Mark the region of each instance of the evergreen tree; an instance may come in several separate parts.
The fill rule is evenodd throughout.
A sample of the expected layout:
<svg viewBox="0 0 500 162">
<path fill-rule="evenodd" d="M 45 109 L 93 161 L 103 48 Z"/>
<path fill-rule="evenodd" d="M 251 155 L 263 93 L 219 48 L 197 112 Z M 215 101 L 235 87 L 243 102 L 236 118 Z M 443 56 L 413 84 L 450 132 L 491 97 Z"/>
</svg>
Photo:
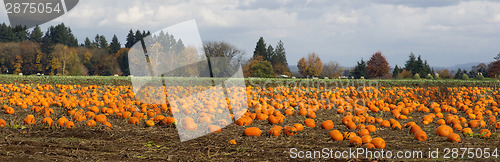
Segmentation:
<svg viewBox="0 0 500 162">
<path fill-rule="evenodd" d="M 398 78 L 397 77 L 400 72 L 400 70 L 398 66 L 396 65 L 392 73 L 392 77 L 394 78 Z"/>
<path fill-rule="evenodd" d="M 1 23 L 3 24 L 0 27 L 0 42 L 11 42 L 15 40 L 15 34 L 14 34 L 12 29 L 9 25 L 8 27 L 5 23 Z"/>
<path fill-rule="evenodd" d="M 86 37 L 86 39 L 84 43 L 84 47 L 88 48 L 92 48 L 93 47 L 92 43 L 88 37 Z"/>
<path fill-rule="evenodd" d="M 121 49 L 121 45 L 116 35 L 114 35 L 112 39 L 112 41 L 109 46 L 109 49 L 110 53 L 114 54 L 119 50 Z"/>
<path fill-rule="evenodd" d="M 135 41 L 137 42 L 141 42 L 142 48 L 143 49 L 145 49 L 145 43 L 143 39 L 144 38 L 140 31 L 141 30 L 136 30 L 135 36 L 133 37 L 135 37 Z M 175 41 L 174 39 L 173 41 Z"/>
<path fill-rule="evenodd" d="M 31 33 L 29 39 L 30 40 L 34 42 L 36 42 L 41 43 L 42 41 L 43 33 L 38 25 L 37 24 Z"/>
<path fill-rule="evenodd" d="M 278 62 L 288 67 L 287 59 L 286 58 L 286 54 L 283 44 L 284 43 L 280 40 L 276 46 L 275 53 L 276 58 L 274 58 L 272 59 L 276 62 Z"/>
<path fill-rule="evenodd" d="M 99 38 L 99 48 L 108 48 L 108 43 L 105 37 L 103 36 L 105 35 L 100 35 Z"/>
<path fill-rule="evenodd" d="M 459 68 L 455 74 L 454 79 L 461 79 L 463 73 L 461 69 Z"/>
<path fill-rule="evenodd" d="M 271 46 L 273 45 L 269 45 L 266 50 L 266 52 L 269 56 L 269 60 L 268 61 L 273 65 L 275 65 L 277 63 L 275 52 L 273 47 Z"/>
<path fill-rule="evenodd" d="M 136 30 L 135 37 L 134 35 L 135 41 L 139 41 L 143 39 L 143 35 L 141 34 L 140 30 Z"/>
<path fill-rule="evenodd" d="M 18 42 L 25 40 L 27 40 L 29 35 L 28 34 L 26 26 L 22 27 L 24 26 L 17 25 L 19 26 L 15 26 L 15 28 L 13 30 L 14 36 L 15 36 L 13 41 Z"/>
<path fill-rule="evenodd" d="M 97 34 L 94 39 L 94 40 L 92 44 L 92 48 L 99 48 L 100 42 L 100 38 L 99 34 Z"/>
<path fill-rule="evenodd" d="M 351 74 L 356 79 L 360 79 L 361 77 L 362 76 L 366 78 L 367 78 L 366 65 L 366 61 L 365 63 L 363 59 L 362 58 L 360 62 L 357 62 L 357 66 L 356 66 Z"/>
<path fill-rule="evenodd" d="M 132 30 L 133 29 L 130 29 L 128 34 L 126 38 L 126 42 L 127 41 L 125 45 L 126 48 L 131 48 L 135 43 L 136 42 L 134 34 Z"/>
<path fill-rule="evenodd" d="M 255 48 L 253 58 L 255 58 L 257 56 L 262 56 L 263 59 L 267 61 L 269 61 L 271 59 L 267 53 L 266 45 L 264 41 L 263 37 L 260 37 L 260 38 L 257 43 Z"/>
<path fill-rule="evenodd" d="M 416 58 L 414 54 L 412 52 L 409 57 L 409 61 L 408 59 L 405 64 L 405 69 L 408 71 L 412 71 L 412 75 L 415 74 L 416 64 L 417 60 L 416 62 Z"/>
<path fill-rule="evenodd" d="M 53 52 L 52 41 L 51 42 L 49 35 L 48 37 L 48 33 L 46 33 L 44 37 L 42 39 L 41 49 L 42 53 L 46 54 L 46 55 Z"/>
<path fill-rule="evenodd" d="M 415 74 L 418 73 L 418 74 L 423 76 L 425 75 L 424 72 L 425 72 L 424 69 L 425 68 L 423 62 L 423 60 L 422 60 L 420 55 L 419 55 L 416 62 L 416 65 L 412 71 L 414 75 Z"/>
</svg>

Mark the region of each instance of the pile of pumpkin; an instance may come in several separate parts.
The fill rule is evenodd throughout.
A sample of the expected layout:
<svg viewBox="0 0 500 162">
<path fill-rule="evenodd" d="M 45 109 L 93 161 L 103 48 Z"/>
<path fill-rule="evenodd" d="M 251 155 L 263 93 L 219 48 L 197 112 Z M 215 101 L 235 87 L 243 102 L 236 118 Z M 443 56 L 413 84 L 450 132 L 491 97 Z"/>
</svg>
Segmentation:
<svg viewBox="0 0 500 162">
<path fill-rule="evenodd" d="M 420 88 L 395 87 L 391 89 L 383 87 L 376 89 L 372 87 L 365 88 L 360 92 L 356 91 L 354 87 L 349 87 L 345 89 L 336 89 L 336 91 L 325 91 L 321 88 L 313 89 L 297 88 L 293 89 L 281 87 L 275 88 L 261 89 L 254 87 L 256 93 L 267 97 L 255 98 L 249 102 L 255 112 L 246 114 L 236 122 L 239 126 L 251 125 L 253 119 L 260 120 L 267 120 L 274 126 L 270 128 L 267 135 L 277 137 L 282 133 L 288 136 L 293 136 L 304 129 L 301 123 L 282 127 L 274 124 L 281 124 L 285 118 L 280 112 L 284 112 L 288 116 L 295 115 L 295 110 L 299 110 L 298 115 L 307 117 L 303 123 L 308 127 L 315 127 L 315 112 L 320 108 L 329 110 L 333 107 L 332 102 L 336 107 L 336 113 L 344 115 L 341 122 L 348 129 L 358 132 L 341 132 L 337 130 L 330 131 L 329 136 L 336 141 L 348 140 L 351 145 L 363 146 L 367 148 L 385 148 L 385 140 L 379 137 L 372 138 L 369 132 L 374 132 L 381 127 L 386 127 L 392 129 L 401 129 L 406 128 L 417 141 L 427 141 L 427 133 L 416 122 L 405 122 L 404 127 L 398 122 L 413 118 L 412 113 L 428 113 L 422 119 L 422 125 L 436 124 L 435 135 L 446 137 L 449 142 L 461 142 L 461 136 L 470 136 L 474 134 L 471 128 L 482 128 L 479 132 L 480 138 L 487 138 L 491 137 L 491 131 L 485 128 L 488 124 L 495 129 L 500 129 L 500 122 L 495 121 L 500 110 L 497 106 L 500 98 L 499 89 L 487 95 L 487 91 L 491 92 L 492 88 L 472 87 L 447 88 L 452 92 L 450 101 L 438 103 L 434 101 L 439 98 L 433 94 L 438 94 L 439 89 L 434 87 L 426 89 Z M 248 136 L 260 136 L 262 132 L 258 127 L 250 127 L 245 129 L 244 134 Z M 382 112 L 391 113 L 392 118 L 385 120 L 381 117 L 376 118 L 369 115 Z M 328 130 L 333 129 L 334 123 L 330 120 L 321 122 L 321 127 Z M 358 105 L 354 100 L 362 100 L 367 106 Z M 394 95 L 403 99 L 395 103 Z M 464 113 L 466 117 L 461 117 L 460 113 Z M 328 105 L 324 100 L 331 101 Z M 487 116 L 486 122 L 483 116 Z M 283 98 L 288 99 L 283 102 Z"/>
</svg>

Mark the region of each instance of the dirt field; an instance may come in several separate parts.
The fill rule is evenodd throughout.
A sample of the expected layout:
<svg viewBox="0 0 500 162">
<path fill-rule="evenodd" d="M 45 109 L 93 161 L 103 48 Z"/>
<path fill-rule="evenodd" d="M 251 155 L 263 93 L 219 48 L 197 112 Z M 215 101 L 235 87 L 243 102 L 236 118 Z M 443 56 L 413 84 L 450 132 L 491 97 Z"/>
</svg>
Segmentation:
<svg viewBox="0 0 500 162">
<path fill-rule="evenodd" d="M 341 151 L 348 151 L 357 147 L 350 146 L 348 141 L 333 141 L 328 135 L 329 130 L 324 130 L 319 127 L 305 129 L 296 136 L 291 137 L 281 136 L 276 138 L 264 136 L 258 137 L 250 137 L 242 136 L 243 127 L 232 124 L 224 129 L 218 134 L 212 134 L 188 141 L 180 142 L 175 126 L 150 127 L 148 128 L 130 125 L 120 119 L 111 119 L 115 126 L 110 130 L 102 128 L 91 128 L 79 126 L 73 129 L 37 126 L 22 128 L 0 128 L 0 161 L 23 161 L 27 160 L 60 161 L 138 161 L 192 160 L 194 161 L 207 160 L 240 161 L 257 160 L 281 161 L 288 160 L 297 160 L 290 157 L 296 155 L 290 153 L 290 149 L 295 148 L 300 151 L 320 151 L 325 148 Z M 500 146 L 500 140 L 497 136 L 487 139 L 463 137 L 461 143 L 453 143 L 447 142 L 445 137 L 437 137 L 427 124 L 422 129 L 428 133 L 429 139 L 425 142 L 420 142 L 414 139 L 413 135 L 405 129 L 396 131 L 381 129 L 370 135 L 374 137 L 383 137 L 386 141 L 387 147 L 383 150 L 398 151 L 423 151 L 422 159 L 412 159 L 416 161 L 427 160 L 443 160 L 444 148 L 491 148 L 491 150 Z M 331 119 L 335 124 L 335 129 L 342 131 L 349 131 L 341 122 L 341 115 L 328 110 L 318 110 L 316 122 Z M 283 126 L 301 122 L 305 117 L 297 116 L 292 118 L 287 117 Z M 256 121 L 251 125 L 259 127 L 266 132 L 271 126 L 265 121 Z M 440 148 L 439 159 L 428 159 L 429 148 L 433 150 Z M 358 160 L 376 160 L 381 161 L 404 160 L 400 159 L 367 158 L 359 155 Z M 357 161 L 356 158 L 333 158 L 333 160 L 349 161 Z M 233 145 L 226 143 L 232 139 L 236 139 L 237 144 Z M 496 161 L 500 160 L 492 157 L 488 159 L 480 159 L 481 160 Z M 319 157 L 314 160 L 332 160 Z M 498 133 L 495 129 L 490 127 L 493 133 Z M 465 159 L 460 160 L 479 160 L 479 159 Z M 382 115 L 383 119 L 390 117 Z M 3 113 L 0 117 L 7 117 Z M 480 129 L 473 129 L 475 133 Z"/>
</svg>

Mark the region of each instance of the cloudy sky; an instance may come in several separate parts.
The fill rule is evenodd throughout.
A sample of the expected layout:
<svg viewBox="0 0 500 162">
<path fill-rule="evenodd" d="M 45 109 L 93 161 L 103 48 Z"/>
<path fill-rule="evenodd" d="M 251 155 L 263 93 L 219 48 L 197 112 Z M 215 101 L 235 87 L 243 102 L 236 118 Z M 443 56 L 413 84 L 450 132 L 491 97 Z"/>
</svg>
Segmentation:
<svg viewBox="0 0 500 162">
<path fill-rule="evenodd" d="M 300 58 L 312 52 L 316 52 L 324 62 L 335 60 L 345 66 L 354 66 L 356 62 L 362 58 L 366 60 L 375 52 L 380 51 L 385 55 L 391 66 L 404 64 L 411 52 L 422 56 L 432 66 L 446 66 L 474 62 L 490 62 L 500 51 L 500 1 L 419 0 L 309 0 L 305 1 L 283 0 L 269 1 L 265 0 L 118 0 L 80 0 L 79 4 L 67 14 L 42 26 L 44 32 L 49 25 L 55 25 L 63 22 L 71 28 L 81 43 L 86 37 L 93 38 L 96 34 L 105 35 L 109 41 L 114 33 L 118 36 L 121 43 L 125 45 L 125 37 L 130 29 L 149 30 L 153 32 L 187 20 L 195 19 L 203 41 L 226 41 L 245 51 L 248 57 L 252 56 L 257 40 L 262 36 L 268 44 L 275 46 L 280 39 L 284 42 L 289 64 L 294 66 Z M 0 19 L 4 22 L 9 23 L 6 14 L 0 14 Z M 0 12 L 6 13 L 4 6 Z"/>
</svg>

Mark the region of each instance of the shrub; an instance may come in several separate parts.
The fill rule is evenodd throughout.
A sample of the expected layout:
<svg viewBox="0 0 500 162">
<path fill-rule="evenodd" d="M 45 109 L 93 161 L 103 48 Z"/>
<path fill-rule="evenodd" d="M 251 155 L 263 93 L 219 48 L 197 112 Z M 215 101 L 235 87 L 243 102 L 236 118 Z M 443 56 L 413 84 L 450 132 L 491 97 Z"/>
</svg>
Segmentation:
<svg viewBox="0 0 500 162">
<path fill-rule="evenodd" d="M 467 74 L 463 74 L 461 78 L 461 79 L 466 80 L 470 79 L 469 78 Z"/>
<path fill-rule="evenodd" d="M 414 75 L 413 78 L 414 79 L 420 79 L 420 77 L 418 73 Z"/>
<path fill-rule="evenodd" d="M 484 78 L 483 74 L 481 73 L 479 73 L 477 77 L 476 78 L 476 79 L 481 80 L 485 79 Z"/>
<path fill-rule="evenodd" d="M 426 74 L 428 75 L 424 78 L 429 79 L 434 79 L 431 74 Z"/>
</svg>

